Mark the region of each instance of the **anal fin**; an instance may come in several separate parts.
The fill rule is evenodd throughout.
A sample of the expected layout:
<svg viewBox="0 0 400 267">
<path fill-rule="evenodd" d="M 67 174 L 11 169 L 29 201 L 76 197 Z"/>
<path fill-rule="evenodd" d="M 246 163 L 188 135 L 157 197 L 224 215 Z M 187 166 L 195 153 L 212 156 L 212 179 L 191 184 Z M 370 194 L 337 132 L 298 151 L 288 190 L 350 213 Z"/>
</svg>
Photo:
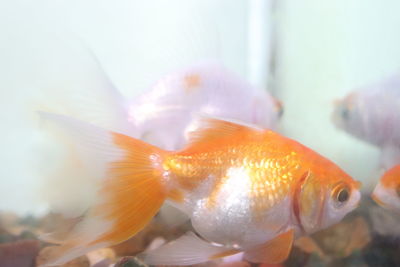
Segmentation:
<svg viewBox="0 0 400 267">
<path fill-rule="evenodd" d="M 244 257 L 248 261 L 256 263 L 268 263 L 273 264 L 280 263 L 287 259 L 291 250 L 294 238 L 294 230 L 293 229 L 281 234 L 275 238 L 261 245 L 257 246 L 250 250 L 245 252 Z"/>
<path fill-rule="evenodd" d="M 146 263 L 152 265 L 191 265 L 235 254 L 241 251 L 221 246 L 216 246 L 200 238 L 192 232 L 188 232 L 188 233 L 175 240 L 164 245 L 158 248 L 144 253 L 138 256 Z"/>
</svg>

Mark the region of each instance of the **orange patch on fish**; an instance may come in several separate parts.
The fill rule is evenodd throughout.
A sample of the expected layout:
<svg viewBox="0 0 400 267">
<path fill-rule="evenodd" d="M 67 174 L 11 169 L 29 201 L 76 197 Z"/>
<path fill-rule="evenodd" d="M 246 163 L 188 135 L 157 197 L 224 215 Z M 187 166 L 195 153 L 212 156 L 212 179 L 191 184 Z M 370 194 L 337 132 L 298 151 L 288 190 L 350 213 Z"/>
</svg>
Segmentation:
<svg viewBox="0 0 400 267">
<path fill-rule="evenodd" d="M 273 239 L 268 241 L 264 244 L 260 245 L 245 253 L 244 257 L 251 262 L 255 262 L 257 263 L 262 262 L 273 263 L 275 264 L 280 263 L 286 260 L 291 250 L 294 238 L 294 230 L 290 230 L 286 232 L 279 235 Z"/>
<path fill-rule="evenodd" d="M 218 196 L 221 191 L 222 188 L 225 183 L 229 178 L 230 177 L 225 176 L 220 179 L 217 180 L 211 192 L 209 198 L 208 196 L 206 204 L 209 209 L 211 209 L 217 206 Z"/>
<path fill-rule="evenodd" d="M 249 198 L 258 200 L 252 207 L 254 214 L 262 215 L 272 207 L 283 200 L 287 196 L 289 195 L 291 184 L 294 178 L 292 174 L 297 168 L 296 164 L 290 164 L 296 162 L 296 160 L 291 161 L 290 154 L 286 157 L 281 159 L 270 159 L 267 157 L 258 162 L 253 163 L 256 168 L 251 172 L 250 177 L 251 183 L 250 185 Z M 273 177 L 273 179 L 266 180 L 265 177 Z"/>
<path fill-rule="evenodd" d="M 400 164 L 395 166 L 386 172 L 381 179 L 381 183 L 384 187 L 389 188 L 395 188 L 400 185 Z"/>
<path fill-rule="evenodd" d="M 188 191 L 192 191 L 198 187 L 203 180 L 207 178 L 198 171 L 198 168 L 194 168 L 191 163 L 194 159 L 190 156 L 186 156 L 172 155 L 166 158 L 165 162 L 163 164 L 164 169 L 169 170 L 175 182 L 183 189 Z"/>
<path fill-rule="evenodd" d="M 385 204 L 380 198 L 379 198 L 374 194 L 372 194 L 371 197 L 377 204 L 383 207 L 387 208 L 386 202 Z"/>
<path fill-rule="evenodd" d="M 184 77 L 184 87 L 186 92 L 188 93 L 190 92 L 194 89 L 199 87 L 201 82 L 201 78 L 200 75 L 196 74 L 189 74 Z"/>
</svg>

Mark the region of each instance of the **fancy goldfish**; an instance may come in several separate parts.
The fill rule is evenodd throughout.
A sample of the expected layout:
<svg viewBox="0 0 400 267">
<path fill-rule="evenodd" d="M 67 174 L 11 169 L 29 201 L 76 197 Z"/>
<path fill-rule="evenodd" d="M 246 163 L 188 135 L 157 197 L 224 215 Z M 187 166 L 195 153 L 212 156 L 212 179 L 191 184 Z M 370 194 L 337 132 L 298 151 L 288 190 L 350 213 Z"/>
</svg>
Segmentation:
<svg viewBox="0 0 400 267">
<path fill-rule="evenodd" d="M 375 188 L 372 194 L 372 198 L 379 204 L 384 207 L 389 209 L 396 210 L 400 213 L 400 163 L 384 173 L 379 182 Z"/>
<path fill-rule="evenodd" d="M 347 97 L 342 100 L 337 102 L 336 108 L 333 116 L 336 126 L 357 137 L 372 144 L 379 146 L 383 146 L 388 143 L 391 143 L 400 146 L 400 128 L 396 126 L 400 124 L 400 118 L 398 115 L 400 112 L 400 76 L 398 75 L 392 77 L 350 93 Z"/>
<path fill-rule="evenodd" d="M 182 148 L 186 142 L 185 133 L 188 132 L 196 114 L 200 113 L 215 117 L 220 117 L 237 120 L 257 125 L 261 127 L 274 129 L 283 111 L 281 103 L 271 96 L 267 91 L 253 86 L 220 64 L 204 62 L 167 75 L 158 81 L 147 91 L 130 102 L 128 109 L 128 118 L 136 130 L 136 136 L 162 148 L 174 150 Z"/>
<path fill-rule="evenodd" d="M 153 265 L 190 265 L 242 252 L 246 260 L 253 262 L 277 263 L 286 259 L 291 249 L 294 238 L 309 234 L 336 223 L 356 207 L 360 199 L 359 184 L 332 162 L 301 144 L 272 131 L 219 119 L 204 117 L 198 118 L 197 129 L 189 133 L 189 143 L 180 151 L 167 151 L 126 135 L 105 130 L 84 122 L 60 115 L 42 113 L 43 118 L 66 132 L 76 140 L 77 147 L 85 159 L 91 162 L 99 178 L 97 200 L 68 235 L 53 252 L 45 266 L 62 264 L 92 250 L 117 244 L 138 233 L 157 213 L 166 200 L 187 214 L 197 234 L 189 232 L 176 240 L 139 256 L 147 263 Z"/>
<path fill-rule="evenodd" d="M 333 121 L 337 127 L 358 138 L 371 144 L 378 146 L 382 151 L 381 165 L 386 169 L 393 167 L 395 164 L 400 162 L 400 126 L 400 115 L 400 85 L 400 75 L 395 75 L 391 77 L 362 88 L 351 93 L 342 100 L 337 102 L 333 116 Z"/>
</svg>

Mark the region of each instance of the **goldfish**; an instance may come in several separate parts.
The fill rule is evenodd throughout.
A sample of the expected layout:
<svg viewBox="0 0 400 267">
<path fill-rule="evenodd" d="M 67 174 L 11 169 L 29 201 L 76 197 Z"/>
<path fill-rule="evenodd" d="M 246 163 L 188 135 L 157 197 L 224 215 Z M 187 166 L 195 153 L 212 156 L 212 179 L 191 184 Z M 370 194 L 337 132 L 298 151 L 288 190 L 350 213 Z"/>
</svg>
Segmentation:
<svg viewBox="0 0 400 267">
<path fill-rule="evenodd" d="M 393 210 L 400 212 L 400 164 L 398 164 L 393 167 L 384 173 L 380 180 L 374 189 L 372 194 L 372 198 L 380 205 L 388 209 Z"/>
<path fill-rule="evenodd" d="M 162 148 L 174 150 L 182 148 L 186 142 L 186 134 L 189 130 L 197 113 L 202 113 L 214 117 L 221 117 L 258 125 L 265 128 L 274 129 L 283 113 L 283 108 L 281 103 L 270 95 L 268 91 L 255 87 L 222 65 L 214 62 L 202 62 L 166 75 L 159 80 L 148 90 L 131 101 L 127 111 L 129 120 L 137 131 L 136 136 Z"/>
<path fill-rule="evenodd" d="M 400 124 L 400 119 L 397 115 L 400 111 L 400 76 L 396 75 L 350 93 L 347 97 L 337 102 L 334 114 L 334 122 L 338 127 L 355 136 L 374 145 L 381 146 L 388 143 L 396 144 L 400 146 L 400 128 L 395 126 Z"/>
<path fill-rule="evenodd" d="M 283 136 L 271 130 L 223 119 L 199 115 L 195 128 L 188 135 L 188 143 L 183 149 L 175 151 L 165 150 L 135 138 L 99 127 L 67 116 L 42 112 L 41 117 L 69 135 L 75 142 L 77 149 L 92 167 L 98 178 L 96 200 L 67 236 L 61 240 L 52 240 L 61 245 L 53 247 L 53 252 L 42 266 L 59 265 L 93 250 L 117 244 L 135 235 L 145 227 L 166 201 L 187 214 L 196 233 L 190 232 L 167 244 L 139 255 L 149 265 L 191 265 L 243 252 L 245 259 L 251 262 L 279 263 L 285 260 L 290 252 L 294 240 L 300 236 L 313 233 L 338 222 L 358 205 L 360 199 L 359 184 L 332 162 L 296 141 Z"/>
<path fill-rule="evenodd" d="M 362 140 L 380 148 L 382 152 L 381 163 L 384 169 L 388 169 L 400 162 L 400 126 L 400 117 L 397 115 L 400 114 L 400 75 L 394 75 L 390 77 L 377 82 L 371 85 L 365 86 L 351 93 L 341 100 L 337 101 L 333 115 L 333 123 L 340 129 Z"/>
</svg>

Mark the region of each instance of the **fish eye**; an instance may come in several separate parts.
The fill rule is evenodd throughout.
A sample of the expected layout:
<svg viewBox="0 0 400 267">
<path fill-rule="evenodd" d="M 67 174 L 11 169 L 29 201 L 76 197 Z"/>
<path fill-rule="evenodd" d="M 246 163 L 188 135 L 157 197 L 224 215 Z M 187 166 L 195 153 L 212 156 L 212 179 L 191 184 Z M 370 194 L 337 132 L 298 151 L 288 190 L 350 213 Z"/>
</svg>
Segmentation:
<svg viewBox="0 0 400 267">
<path fill-rule="evenodd" d="M 349 200 L 350 196 L 350 188 L 347 186 L 343 184 L 339 184 L 333 189 L 332 196 L 336 203 L 337 203 L 340 205 L 341 205 L 345 203 Z"/>
<path fill-rule="evenodd" d="M 347 107 L 343 107 L 341 111 L 341 116 L 342 118 L 347 120 L 349 118 L 350 112 L 348 108 Z"/>
<path fill-rule="evenodd" d="M 343 189 L 339 192 L 337 196 L 337 200 L 342 203 L 347 201 L 349 198 L 349 192 L 347 188 L 345 188 Z"/>
</svg>

